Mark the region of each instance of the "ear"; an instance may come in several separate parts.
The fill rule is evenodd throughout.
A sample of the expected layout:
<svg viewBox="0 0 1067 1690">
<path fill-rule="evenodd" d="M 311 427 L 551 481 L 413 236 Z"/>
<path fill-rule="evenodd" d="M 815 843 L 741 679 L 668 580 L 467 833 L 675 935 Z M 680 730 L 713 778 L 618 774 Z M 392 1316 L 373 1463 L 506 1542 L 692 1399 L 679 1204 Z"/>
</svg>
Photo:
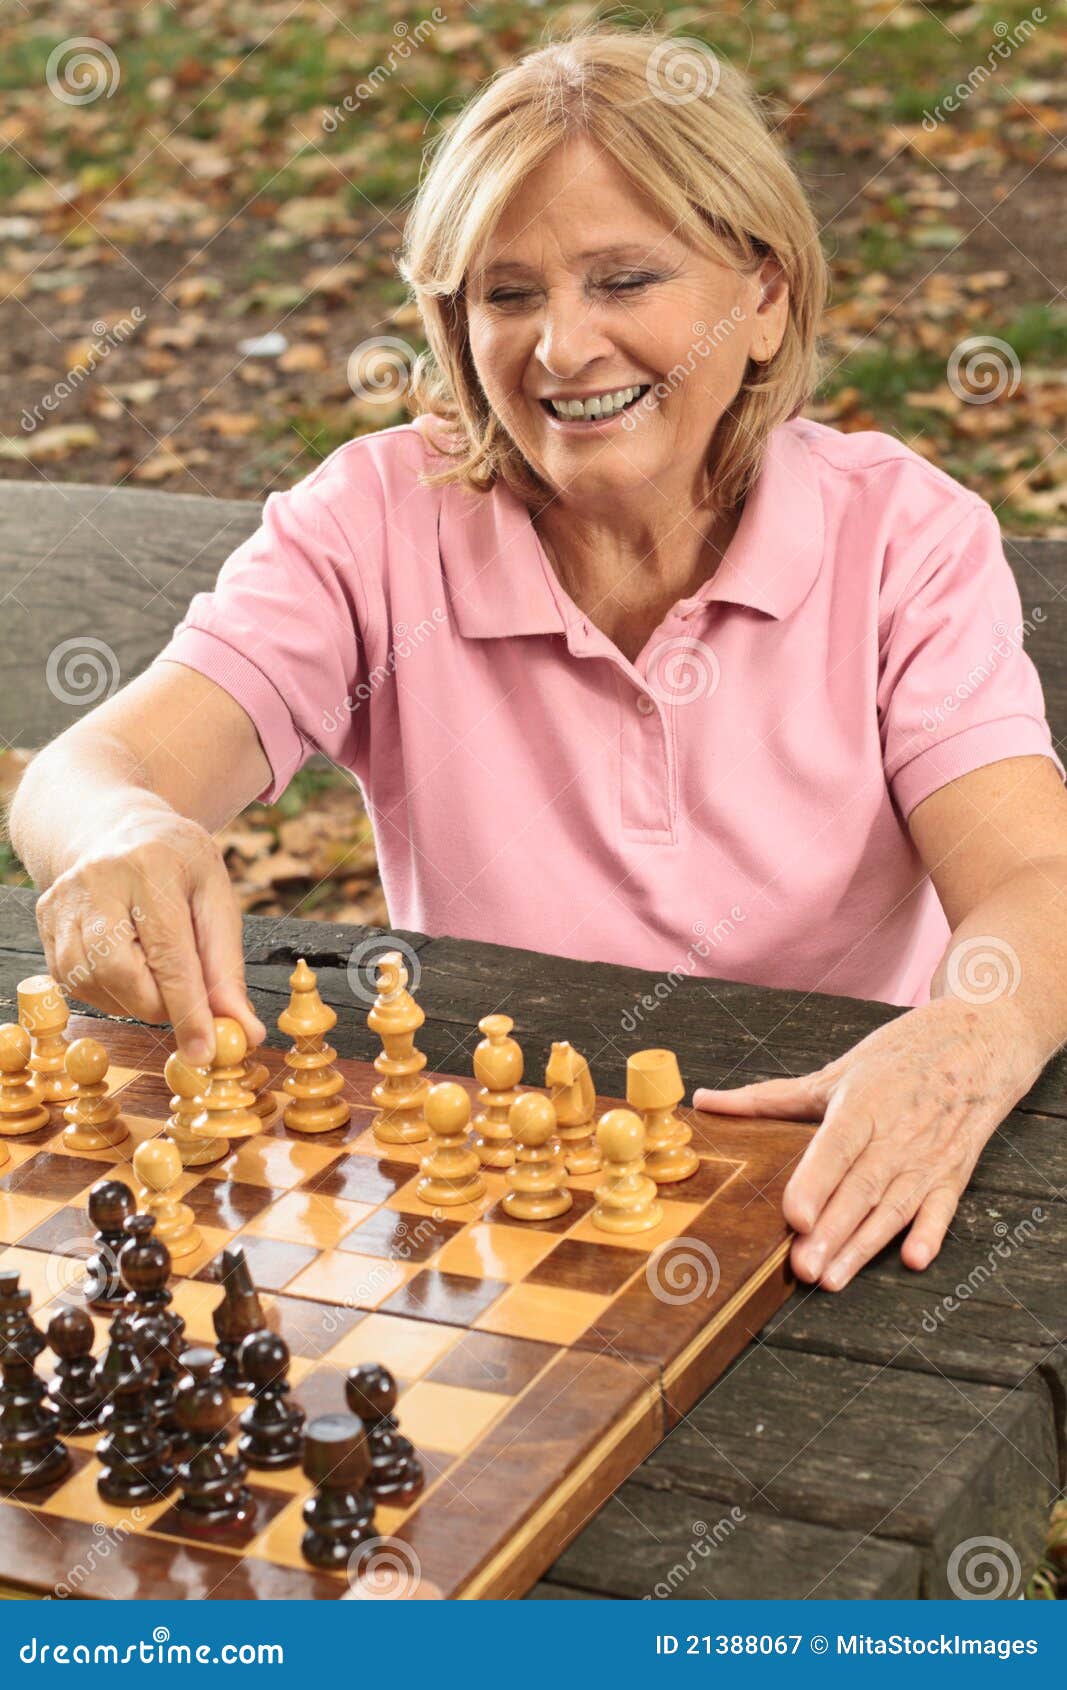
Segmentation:
<svg viewBox="0 0 1067 1690">
<path fill-rule="evenodd" d="M 757 363 L 769 362 L 778 351 L 784 337 L 788 319 L 789 291 L 783 268 L 774 254 L 768 254 L 762 264 L 756 281 L 757 295 L 754 316 L 753 338 L 749 356 Z"/>
</svg>

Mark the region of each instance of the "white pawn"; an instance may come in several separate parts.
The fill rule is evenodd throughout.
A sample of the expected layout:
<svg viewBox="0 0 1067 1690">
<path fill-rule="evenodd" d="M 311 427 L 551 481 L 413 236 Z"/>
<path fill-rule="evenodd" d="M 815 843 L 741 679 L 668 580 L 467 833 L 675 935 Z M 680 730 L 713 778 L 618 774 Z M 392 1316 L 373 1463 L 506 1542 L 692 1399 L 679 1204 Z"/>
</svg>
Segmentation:
<svg viewBox="0 0 1067 1690">
<path fill-rule="evenodd" d="M 555 1218 L 571 1208 L 574 1199 L 566 1186 L 566 1176 L 557 1129 L 556 1113 L 551 1101 L 540 1093 L 528 1092 L 519 1097 L 511 1106 L 508 1117 L 510 1132 L 515 1142 L 515 1162 L 506 1175 L 507 1189 L 502 1206 L 511 1218 L 533 1221 Z"/>
<path fill-rule="evenodd" d="M 156 1222 L 155 1234 L 165 1244 L 172 1258 L 180 1258 L 196 1250 L 202 1241 L 192 1208 L 178 1199 L 172 1189 L 182 1174 L 182 1162 L 178 1147 L 168 1138 L 151 1138 L 140 1144 L 135 1151 L 132 1160 L 133 1170 L 141 1182 L 138 1198 L 139 1211 L 155 1216 Z"/>
<path fill-rule="evenodd" d="M 420 1163 L 421 1176 L 416 1187 L 416 1196 L 431 1206 L 451 1206 L 475 1201 L 485 1193 L 485 1182 L 480 1171 L 479 1157 L 467 1140 L 472 1102 L 463 1087 L 456 1083 L 444 1081 L 430 1087 L 425 1096 L 424 1117 L 433 1137 L 433 1146 Z"/>
</svg>

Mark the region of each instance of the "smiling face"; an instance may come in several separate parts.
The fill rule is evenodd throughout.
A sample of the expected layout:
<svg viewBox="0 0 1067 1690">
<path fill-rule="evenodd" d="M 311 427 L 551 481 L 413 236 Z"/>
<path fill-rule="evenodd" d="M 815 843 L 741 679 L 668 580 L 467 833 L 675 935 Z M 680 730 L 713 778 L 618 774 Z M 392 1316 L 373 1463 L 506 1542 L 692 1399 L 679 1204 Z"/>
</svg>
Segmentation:
<svg viewBox="0 0 1067 1690">
<path fill-rule="evenodd" d="M 584 509 L 618 510 L 618 500 L 647 498 L 651 484 L 666 501 L 699 498 L 709 440 L 742 382 L 750 354 L 762 360 L 774 354 L 784 332 L 787 307 L 786 287 L 772 278 L 761 309 L 761 277 L 744 277 L 694 249 L 678 236 L 602 150 L 582 136 L 565 142 L 529 177 L 502 215 L 467 283 L 468 329 L 475 368 L 492 409 L 531 465 L 560 496 L 579 499 Z M 590 420 L 560 419 L 547 401 L 632 392 L 641 390 L 624 411 Z M 778 268 L 769 259 L 764 280 Z"/>
</svg>

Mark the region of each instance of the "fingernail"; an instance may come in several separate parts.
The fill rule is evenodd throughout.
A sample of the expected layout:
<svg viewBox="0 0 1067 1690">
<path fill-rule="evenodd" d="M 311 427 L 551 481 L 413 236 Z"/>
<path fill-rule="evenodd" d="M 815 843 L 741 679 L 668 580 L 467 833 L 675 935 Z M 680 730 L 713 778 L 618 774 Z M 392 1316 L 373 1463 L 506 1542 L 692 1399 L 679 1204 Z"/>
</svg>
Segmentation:
<svg viewBox="0 0 1067 1690">
<path fill-rule="evenodd" d="M 808 1247 L 804 1255 L 805 1264 L 813 1276 L 818 1276 L 822 1271 L 827 1255 L 827 1246 L 821 1242 L 816 1242 Z"/>
<path fill-rule="evenodd" d="M 848 1280 L 847 1268 L 843 1262 L 838 1261 L 833 1263 L 821 1277 L 821 1282 L 824 1288 L 833 1291 L 840 1290 Z"/>
<path fill-rule="evenodd" d="M 929 1250 L 926 1245 L 921 1244 L 914 1247 L 912 1254 L 915 1271 L 923 1271 L 928 1265 L 931 1258 Z"/>
<path fill-rule="evenodd" d="M 211 1050 L 206 1040 L 199 1038 L 193 1038 L 187 1047 L 188 1059 L 194 1066 L 204 1066 L 211 1060 Z"/>
</svg>

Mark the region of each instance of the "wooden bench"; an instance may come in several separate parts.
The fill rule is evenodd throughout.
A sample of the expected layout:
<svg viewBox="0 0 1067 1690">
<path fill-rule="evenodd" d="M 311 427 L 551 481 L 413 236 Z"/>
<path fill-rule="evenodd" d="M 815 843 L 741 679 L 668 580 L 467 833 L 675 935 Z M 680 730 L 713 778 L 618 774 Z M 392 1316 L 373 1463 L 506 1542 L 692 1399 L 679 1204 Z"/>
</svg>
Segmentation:
<svg viewBox="0 0 1067 1690">
<path fill-rule="evenodd" d="M 1040 1555 L 1047 1506 L 1067 1481 L 1067 1299 L 1062 1292 L 1067 1231 L 1067 1059 L 1058 1057 L 987 1147 L 940 1256 L 924 1275 L 908 1274 L 891 1247 L 837 1298 L 804 1288 L 576 1539 L 532 1594 L 541 1597 L 948 1596 L 952 1552 L 973 1538 L 1000 1538 L 1025 1572 Z M 0 648 L 1 731 L 10 744 L 41 745 L 84 709 L 50 693 L 43 671 L 57 644 L 91 635 L 113 651 L 122 680 L 146 667 L 196 590 L 210 585 L 222 559 L 257 524 L 258 506 L 163 494 L 0 483 L 0 593 L 6 614 Z M 627 1008 L 656 986 L 657 975 L 408 933 L 424 964 L 420 998 L 428 1017 L 420 1042 L 433 1066 L 455 1066 L 460 1043 L 470 1058 L 479 1018 L 507 980 L 509 1007 L 534 1072 L 555 1037 L 599 1051 Z M 673 989 L 660 1037 L 677 1050 L 688 1085 L 729 1084 L 817 1067 L 899 1012 L 887 1005 L 690 978 Z M 344 964 L 366 930 L 337 925 L 249 917 L 244 922 L 249 988 L 269 1027 L 284 1003 L 295 957 L 306 954 L 339 1018 L 334 1041 L 343 1055 L 371 1057 L 376 1046 L 347 987 Z M 1008 542 L 1057 740 L 1067 730 L 1067 662 L 1057 643 L 1059 597 L 1067 585 L 1067 545 Z M 15 983 L 43 965 L 30 892 L 0 888 L 0 1020 L 15 1018 Z M 625 1056 L 651 1037 L 644 1026 L 631 1035 L 615 1031 L 596 1078 L 605 1092 L 623 1090 Z"/>
</svg>

